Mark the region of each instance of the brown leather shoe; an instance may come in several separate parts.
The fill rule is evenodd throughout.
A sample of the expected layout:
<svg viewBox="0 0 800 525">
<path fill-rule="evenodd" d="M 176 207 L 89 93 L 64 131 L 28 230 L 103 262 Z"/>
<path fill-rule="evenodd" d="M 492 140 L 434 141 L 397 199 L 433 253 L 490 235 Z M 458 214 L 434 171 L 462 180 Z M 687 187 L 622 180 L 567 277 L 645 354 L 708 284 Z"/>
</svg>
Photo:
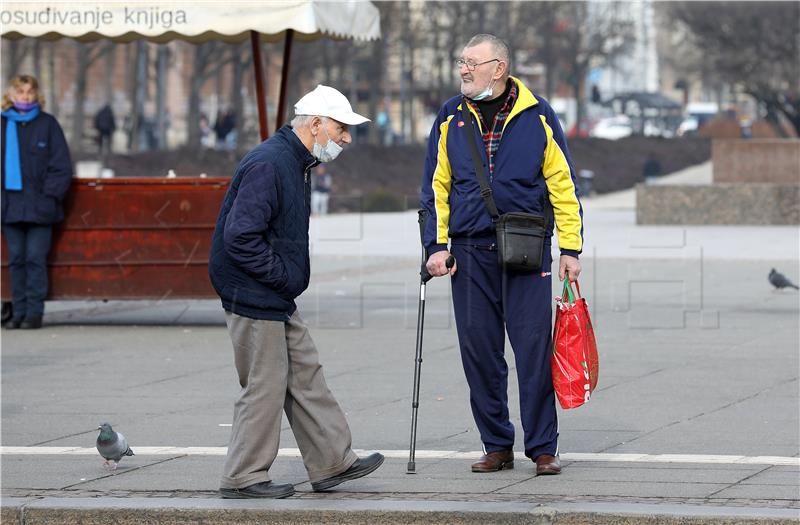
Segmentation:
<svg viewBox="0 0 800 525">
<path fill-rule="evenodd" d="M 500 451 L 484 454 L 478 462 L 471 464 L 472 472 L 484 473 L 487 472 L 494 472 L 506 469 L 513 469 L 513 463 L 514 457 L 512 449 L 505 451 Z"/>
<path fill-rule="evenodd" d="M 555 456 L 547 454 L 542 454 L 535 459 L 534 461 L 536 465 L 536 475 L 556 475 L 561 473 L 560 459 L 558 455 Z"/>
</svg>

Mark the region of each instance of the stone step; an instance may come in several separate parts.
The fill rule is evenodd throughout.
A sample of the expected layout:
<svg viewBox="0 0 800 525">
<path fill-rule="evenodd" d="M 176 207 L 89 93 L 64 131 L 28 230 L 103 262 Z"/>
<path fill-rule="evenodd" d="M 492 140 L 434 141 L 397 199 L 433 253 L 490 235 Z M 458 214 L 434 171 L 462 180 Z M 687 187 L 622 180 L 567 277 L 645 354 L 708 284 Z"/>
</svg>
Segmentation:
<svg viewBox="0 0 800 525">
<path fill-rule="evenodd" d="M 546 504 L 506 502 L 352 500 L 341 499 L 321 500 L 235 500 L 184 498 L 45 498 L 4 498 L 2 502 L 2 524 L 62 523 L 136 525 L 149 522 L 164 525 L 192 523 L 222 525 L 266 523 L 277 524 L 412 524 L 525 524 L 570 525 L 575 524 L 674 525 L 728 525 L 741 523 L 778 524 L 796 524 L 800 510 L 744 507 L 716 507 L 668 504 L 586 503 L 559 502 Z"/>
</svg>

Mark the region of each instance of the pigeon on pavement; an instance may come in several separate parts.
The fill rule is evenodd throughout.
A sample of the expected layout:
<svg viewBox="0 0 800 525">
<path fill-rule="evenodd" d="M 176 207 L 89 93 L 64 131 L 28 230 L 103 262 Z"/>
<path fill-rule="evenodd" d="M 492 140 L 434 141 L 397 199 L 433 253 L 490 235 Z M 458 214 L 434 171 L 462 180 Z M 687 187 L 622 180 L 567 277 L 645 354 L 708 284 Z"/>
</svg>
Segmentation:
<svg viewBox="0 0 800 525">
<path fill-rule="evenodd" d="M 116 470 L 118 463 L 123 456 L 134 456 L 133 452 L 129 447 L 125 437 L 120 433 L 113 430 L 112 426 L 108 423 L 103 423 L 97 428 L 101 431 L 97 438 L 96 443 L 97 450 L 104 459 L 104 466 L 108 467 L 112 470 Z"/>
<path fill-rule="evenodd" d="M 786 277 L 772 268 L 769 274 L 768 279 L 771 284 L 777 289 L 782 289 L 788 287 L 796 289 L 800 289 L 797 285 L 793 283 Z"/>
</svg>

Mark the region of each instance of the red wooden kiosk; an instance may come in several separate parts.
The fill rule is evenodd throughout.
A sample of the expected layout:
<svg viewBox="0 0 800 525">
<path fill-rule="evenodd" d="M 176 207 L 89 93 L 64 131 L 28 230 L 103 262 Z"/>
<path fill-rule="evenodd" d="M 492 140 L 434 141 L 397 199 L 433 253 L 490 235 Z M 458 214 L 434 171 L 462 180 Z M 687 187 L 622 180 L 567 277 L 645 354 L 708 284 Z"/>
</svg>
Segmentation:
<svg viewBox="0 0 800 525">
<path fill-rule="evenodd" d="M 230 178 L 141 178 L 116 179 L 75 179 L 65 203 L 65 220 L 54 232 L 54 240 L 49 259 L 50 299 L 178 299 L 215 297 L 207 273 L 208 252 L 219 208 Z M 1 296 L 4 301 L 11 300 L 10 280 L 5 246 L 3 242 Z"/>
</svg>

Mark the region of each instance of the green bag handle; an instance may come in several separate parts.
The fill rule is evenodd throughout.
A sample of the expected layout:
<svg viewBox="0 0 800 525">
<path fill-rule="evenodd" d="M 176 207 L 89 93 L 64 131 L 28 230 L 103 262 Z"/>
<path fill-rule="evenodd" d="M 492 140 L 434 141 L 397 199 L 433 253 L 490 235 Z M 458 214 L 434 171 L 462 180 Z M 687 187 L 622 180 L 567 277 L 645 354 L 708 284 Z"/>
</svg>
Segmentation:
<svg viewBox="0 0 800 525">
<path fill-rule="evenodd" d="M 562 294 L 562 300 L 570 304 L 574 303 L 576 297 L 580 298 L 580 290 L 578 282 L 576 280 L 575 284 L 577 288 L 577 294 L 572 290 L 572 286 L 567 276 L 564 282 L 564 286 Z"/>
</svg>

